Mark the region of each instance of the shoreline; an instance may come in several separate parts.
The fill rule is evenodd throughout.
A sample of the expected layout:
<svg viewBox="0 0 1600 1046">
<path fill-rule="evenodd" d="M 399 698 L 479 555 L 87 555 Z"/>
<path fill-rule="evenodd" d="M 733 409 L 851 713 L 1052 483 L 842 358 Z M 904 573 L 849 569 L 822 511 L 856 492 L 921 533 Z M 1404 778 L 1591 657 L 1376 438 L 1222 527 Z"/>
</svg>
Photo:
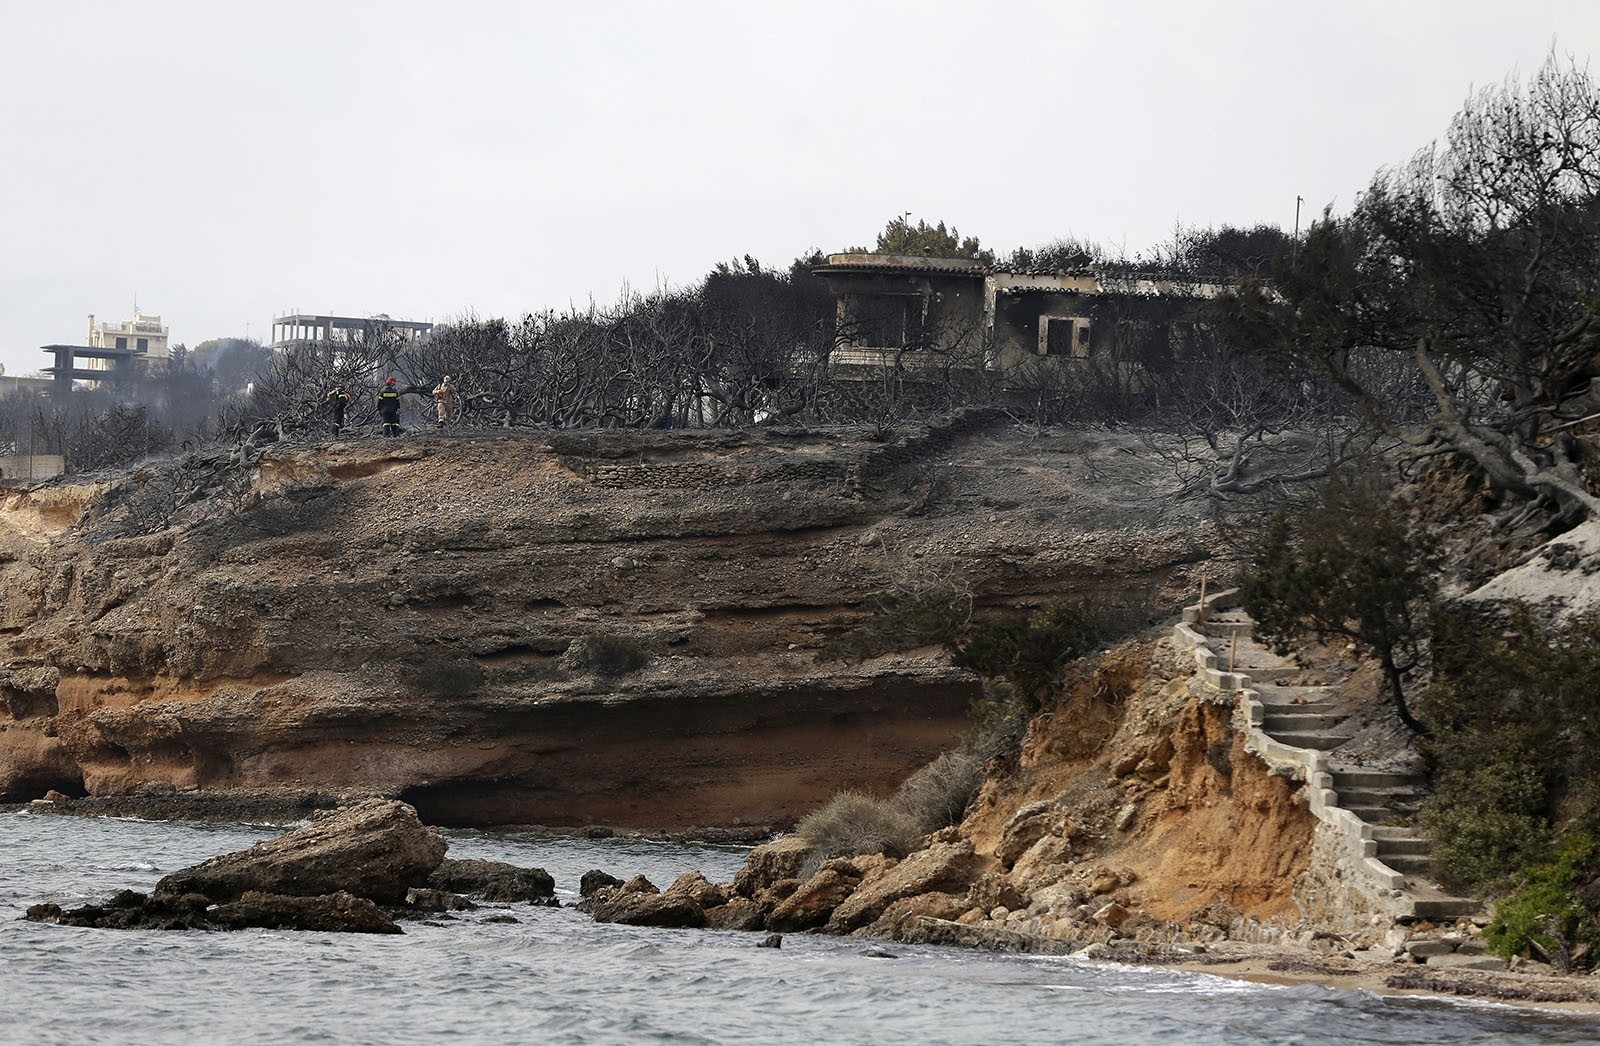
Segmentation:
<svg viewBox="0 0 1600 1046">
<path fill-rule="evenodd" d="M 1124 940 L 1108 944 L 1066 940 L 999 928 L 989 929 L 923 917 L 896 937 L 902 943 L 922 943 L 1007 953 L 1070 956 L 1092 962 L 1199 973 L 1231 980 L 1286 986 L 1313 984 L 1328 988 L 1367 991 L 1377 995 L 1493 1004 L 1600 1020 L 1600 976 L 1583 973 L 1561 975 L 1545 968 L 1519 970 L 1470 968 L 1461 962 L 1432 965 L 1345 951 L 1331 952 L 1290 945 L 1222 941 L 1191 945 Z M 1492 963 L 1493 956 L 1483 956 L 1474 962 Z"/>
<path fill-rule="evenodd" d="M 1098 963 L 1179 970 L 1238 981 L 1281 986 L 1312 984 L 1327 988 L 1365 991 L 1384 996 L 1489 1004 L 1600 1021 L 1600 975 L 1555 973 L 1547 968 L 1527 970 L 1469 968 L 1461 963 L 1434 965 L 1289 946 L 1224 941 L 1190 946 L 1131 941 L 1114 944 L 1092 944 L 995 928 L 988 929 L 924 917 L 911 932 L 895 935 L 899 943 L 928 943 L 972 950 L 1074 956 Z M 256 795 L 201 810 L 170 797 L 128 797 L 122 801 L 82 800 L 4 804 L 0 812 L 83 817 L 132 817 L 157 821 L 236 820 L 239 813 L 268 813 L 309 815 L 327 795 L 305 796 L 285 804 L 282 793 L 271 797 Z M 477 830 L 495 832 L 526 832 L 597 839 L 633 835 L 611 829 L 515 825 Z M 697 842 L 725 845 L 733 840 L 696 838 Z M 185 817 L 170 816 L 178 805 L 188 805 Z"/>
<path fill-rule="evenodd" d="M 1600 1020 L 1600 976 L 1472 969 L 1349 957 L 1274 946 L 1238 946 L 1249 950 L 1211 952 L 1154 961 L 1147 959 L 1103 959 L 1121 965 L 1147 965 L 1221 977 L 1225 979 L 1288 987 L 1309 984 L 1335 989 L 1365 991 L 1389 997 L 1467 1002 Z"/>
</svg>

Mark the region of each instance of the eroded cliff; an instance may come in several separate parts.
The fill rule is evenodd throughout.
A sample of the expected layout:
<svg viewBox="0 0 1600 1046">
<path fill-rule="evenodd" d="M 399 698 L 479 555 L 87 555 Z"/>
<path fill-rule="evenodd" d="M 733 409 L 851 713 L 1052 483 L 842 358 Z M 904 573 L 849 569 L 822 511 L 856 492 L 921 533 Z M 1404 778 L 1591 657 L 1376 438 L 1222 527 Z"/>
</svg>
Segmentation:
<svg viewBox="0 0 1600 1046">
<path fill-rule="evenodd" d="M 732 433 L 541 432 L 272 447 L 243 459 L 200 455 L 150 465 L 101 483 L 7 492 L 0 507 L 0 795 L 29 800 L 51 787 L 70 794 L 364 791 L 403 796 L 434 822 L 606 825 L 648 829 L 784 825 L 843 785 L 885 792 L 963 731 L 976 680 L 952 668 L 938 647 L 899 650 L 853 663 L 824 657 L 823 646 L 862 622 L 872 592 L 937 585 L 970 592 L 978 607 L 1090 596 L 1109 608 L 1172 607 L 1189 591 L 1210 543 L 1205 522 L 1174 496 L 1177 478 L 1127 434 L 1025 431 L 992 414 L 898 432 L 770 430 Z M 648 656 L 642 668 L 615 671 L 583 653 L 595 636 L 618 640 Z"/>
</svg>

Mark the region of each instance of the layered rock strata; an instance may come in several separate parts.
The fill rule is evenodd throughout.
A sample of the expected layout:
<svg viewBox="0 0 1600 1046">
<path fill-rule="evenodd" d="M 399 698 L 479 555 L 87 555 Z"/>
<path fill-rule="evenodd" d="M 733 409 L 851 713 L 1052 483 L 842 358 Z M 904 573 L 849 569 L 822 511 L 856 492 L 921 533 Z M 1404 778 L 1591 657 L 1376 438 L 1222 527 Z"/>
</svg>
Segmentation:
<svg viewBox="0 0 1600 1046">
<path fill-rule="evenodd" d="M 149 797 L 169 816 L 182 796 L 277 796 L 299 813 L 323 794 L 401 796 L 433 823 L 606 825 L 662 832 L 714 826 L 756 834 L 791 821 L 843 786 L 885 792 L 964 731 L 976 680 L 952 668 L 935 640 L 840 659 L 838 641 L 865 622 L 874 592 L 943 592 L 983 607 L 1027 607 L 1054 598 L 1090 598 L 1116 614 L 1178 603 L 1206 555 L 1207 527 L 1176 495 L 1179 477 L 1130 434 L 1025 431 L 989 414 L 899 432 L 527 433 L 273 447 L 244 461 L 197 455 L 154 464 L 96 484 L 46 486 L 0 494 L 0 800 L 32 800 L 52 788 L 71 797 Z"/>
</svg>

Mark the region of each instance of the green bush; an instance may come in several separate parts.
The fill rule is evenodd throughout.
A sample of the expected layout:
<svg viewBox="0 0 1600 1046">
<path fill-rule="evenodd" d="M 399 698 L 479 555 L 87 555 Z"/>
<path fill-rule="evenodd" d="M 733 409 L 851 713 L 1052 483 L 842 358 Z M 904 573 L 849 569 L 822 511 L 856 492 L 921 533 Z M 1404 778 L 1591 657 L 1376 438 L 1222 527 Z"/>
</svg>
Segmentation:
<svg viewBox="0 0 1600 1046">
<path fill-rule="evenodd" d="M 892 803 L 859 792 L 845 791 L 835 794 L 826 804 L 800 819 L 796 826 L 796 834 L 810 845 L 813 856 L 821 860 L 859 854 L 882 853 L 898 858 L 912 851 L 923 835 L 914 819 Z"/>
<path fill-rule="evenodd" d="M 907 778 L 897 790 L 890 803 L 911 818 L 921 833 L 926 834 L 960 822 L 969 803 L 984 780 L 983 764 L 971 751 L 957 750 L 943 753 Z"/>
<path fill-rule="evenodd" d="M 1437 616 L 1433 647 L 1436 680 L 1423 699 L 1423 708 L 1435 731 L 1426 748 L 1434 769 L 1433 792 L 1423 806 L 1422 821 L 1433 840 L 1441 878 L 1452 887 L 1491 891 L 1513 881 L 1544 853 L 1552 834 L 1593 833 L 1600 825 L 1600 716 L 1594 715 L 1594 694 L 1600 691 L 1600 623 L 1589 617 L 1558 627 L 1542 626 L 1523 611 L 1506 620 L 1471 609 L 1455 608 Z"/>
<path fill-rule="evenodd" d="M 820 651 L 822 657 L 836 660 L 861 659 L 922 646 L 949 644 L 971 615 L 971 594 L 952 586 L 936 585 L 922 589 L 879 592 L 867 598 L 865 605 L 868 615 L 862 623 L 826 643 Z"/>
<path fill-rule="evenodd" d="M 481 687 L 487 675 L 483 666 L 471 658 L 457 658 L 431 662 L 417 667 L 414 671 L 415 686 L 420 692 L 437 696 L 452 697 L 464 696 Z"/>
<path fill-rule="evenodd" d="M 648 664 L 651 658 L 649 653 L 641 644 L 627 637 L 596 633 L 577 640 L 571 653 L 571 660 L 577 668 L 604 676 L 620 676 L 637 670 Z"/>
<path fill-rule="evenodd" d="M 1505 959 L 1531 951 L 1564 973 L 1575 964 L 1591 965 L 1600 941 L 1600 926 L 1593 913 L 1576 900 L 1575 892 L 1594 875 L 1595 844 L 1589 837 L 1580 835 L 1568 839 L 1551 862 L 1530 869 L 1523 886 L 1498 905 L 1496 916 L 1485 932 L 1492 947 Z"/>
<path fill-rule="evenodd" d="M 1451 773 L 1436 780 L 1435 791 L 1425 800 L 1420 815 L 1422 827 L 1432 842 L 1433 857 L 1441 882 L 1449 888 L 1474 892 L 1492 892 L 1502 887 L 1547 845 L 1550 832 L 1547 819 L 1529 809 L 1538 805 L 1544 793 L 1536 770 L 1526 766 L 1500 763 Z"/>
<path fill-rule="evenodd" d="M 1081 605 L 1054 601 L 1023 618 L 1000 619 L 974 628 L 966 638 L 955 645 L 953 659 L 956 665 L 986 678 L 1003 677 L 1012 683 L 1020 697 L 1037 709 L 1042 692 L 1057 680 L 1064 666 L 1099 646 L 1104 636 L 1088 609 Z"/>
</svg>

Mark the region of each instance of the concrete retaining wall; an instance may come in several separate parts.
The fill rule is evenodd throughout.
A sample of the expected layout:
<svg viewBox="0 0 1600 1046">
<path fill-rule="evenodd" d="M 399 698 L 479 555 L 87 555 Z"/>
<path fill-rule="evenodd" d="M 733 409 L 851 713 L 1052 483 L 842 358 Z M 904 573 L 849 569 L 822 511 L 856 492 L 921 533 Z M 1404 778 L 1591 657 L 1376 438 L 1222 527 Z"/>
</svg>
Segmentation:
<svg viewBox="0 0 1600 1046">
<path fill-rule="evenodd" d="M 1247 674 L 1225 670 L 1227 662 L 1210 648 L 1210 640 L 1195 627 L 1212 613 L 1237 604 L 1237 590 L 1225 590 L 1206 597 L 1202 602 L 1184 609 L 1175 633 L 1177 640 L 1193 650 L 1200 679 L 1220 695 L 1236 698 L 1235 727 L 1246 736 L 1246 748 L 1279 774 L 1305 782 L 1309 809 L 1320 821 L 1318 836 L 1331 837 L 1336 864 L 1362 878 L 1376 902 L 1396 916 L 1408 914 L 1412 904 L 1400 895 L 1406 889 L 1405 877 L 1377 859 L 1372 827 L 1347 810 L 1339 808 L 1325 752 L 1288 746 L 1270 737 L 1261 728 L 1265 715 L 1263 703 Z"/>
</svg>

